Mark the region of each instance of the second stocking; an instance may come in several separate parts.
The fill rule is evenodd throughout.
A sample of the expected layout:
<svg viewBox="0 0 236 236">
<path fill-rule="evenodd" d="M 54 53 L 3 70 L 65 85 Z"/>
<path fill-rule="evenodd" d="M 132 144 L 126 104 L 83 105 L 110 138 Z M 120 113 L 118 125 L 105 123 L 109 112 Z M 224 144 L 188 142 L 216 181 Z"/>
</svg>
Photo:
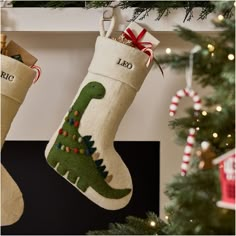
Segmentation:
<svg viewBox="0 0 236 236">
<path fill-rule="evenodd" d="M 18 110 L 23 102 L 26 95 L 35 77 L 36 73 L 34 70 L 20 62 L 7 56 L 1 55 L 1 140 L 1 149 L 3 145 L 8 132 L 10 128 L 12 122 Z M 1 226 L 10 225 L 14 223 L 19 219 L 23 212 L 24 204 L 21 191 L 13 179 L 1 164 Z"/>
</svg>

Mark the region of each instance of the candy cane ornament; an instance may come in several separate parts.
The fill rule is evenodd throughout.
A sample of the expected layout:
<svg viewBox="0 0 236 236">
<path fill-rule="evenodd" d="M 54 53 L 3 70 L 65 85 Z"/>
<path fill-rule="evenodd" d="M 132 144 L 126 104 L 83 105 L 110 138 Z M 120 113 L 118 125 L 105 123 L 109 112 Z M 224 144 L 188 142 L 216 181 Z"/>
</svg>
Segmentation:
<svg viewBox="0 0 236 236">
<path fill-rule="evenodd" d="M 187 143 L 184 150 L 184 154 L 182 159 L 181 170 L 181 175 L 184 176 L 186 175 L 187 171 L 191 156 L 191 151 L 192 153 L 193 146 L 195 142 L 195 136 L 196 130 L 194 128 L 190 128 L 189 131 L 189 133 L 187 139 Z"/>
<path fill-rule="evenodd" d="M 195 91 L 191 89 L 186 88 L 184 89 L 178 90 L 176 94 L 172 98 L 171 103 L 169 109 L 169 114 L 170 116 L 174 116 L 176 113 L 179 103 L 180 99 L 186 96 L 190 97 L 192 98 L 194 103 L 193 107 L 195 111 L 199 111 L 201 108 L 201 100 L 199 96 Z"/>
<path fill-rule="evenodd" d="M 169 114 L 170 116 L 174 116 L 176 113 L 179 103 L 180 99 L 186 96 L 191 97 L 194 103 L 193 107 L 194 109 L 194 111 L 199 112 L 201 108 L 201 100 L 199 96 L 195 91 L 191 89 L 186 88 L 184 89 L 178 90 L 176 94 L 172 98 L 171 103 L 169 109 Z M 190 160 L 192 149 L 195 142 L 195 137 L 196 131 L 194 128 L 190 128 L 189 131 L 189 133 L 187 139 L 187 143 L 184 150 L 184 154 L 182 159 L 181 170 L 181 175 L 184 176 L 186 175 L 188 167 Z"/>
</svg>

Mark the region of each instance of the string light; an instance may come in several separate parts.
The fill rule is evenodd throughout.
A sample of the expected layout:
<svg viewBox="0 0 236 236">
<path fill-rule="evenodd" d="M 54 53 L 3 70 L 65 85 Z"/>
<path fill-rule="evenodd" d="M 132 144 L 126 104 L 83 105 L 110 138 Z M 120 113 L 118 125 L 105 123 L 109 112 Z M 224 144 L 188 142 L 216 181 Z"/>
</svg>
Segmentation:
<svg viewBox="0 0 236 236">
<path fill-rule="evenodd" d="M 156 222 L 155 221 L 151 221 L 150 224 L 150 226 L 155 227 L 156 226 Z"/>
<path fill-rule="evenodd" d="M 191 218 L 190 220 L 191 224 L 193 221 Z"/>
<path fill-rule="evenodd" d="M 232 54 L 228 54 L 228 60 L 234 60 L 234 55 Z"/>
<path fill-rule="evenodd" d="M 166 48 L 166 54 L 170 54 L 171 53 L 171 49 L 170 48 Z"/>
<path fill-rule="evenodd" d="M 209 51 L 212 52 L 213 52 L 215 48 L 212 44 L 208 44 L 207 46 Z"/>
<path fill-rule="evenodd" d="M 214 57 L 214 53 L 211 53 L 211 56 Z"/>
<path fill-rule="evenodd" d="M 165 218 L 167 220 L 170 218 L 166 215 Z"/>
<path fill-rule="evenodd" d="M 234 6 L 236 7 L 236 2 L 234 2 Z"/>
<path fill-rule="evenodd" d="M 227 137 L 230 138 L 233 136 L 230 134 L 228 134 Z"/>
<path fill-rule="evenodd" d="M 211 135 L 215 138 L 219 137 L 218 136 L 218 134 L 216 133 L 214 133 Z"/>
<path fill-rule="evenodd" d="M 218 20 L 221 21 L 225 18 L 224 17 L 223 15 L 218 15 Z"/>
<path fill-rule="evenodd" d="M 222 111 L 222 107 L 221 106 L 217 106 L 216 109 L 216 111 L 221 112 Z"/>
<path fill-rule="evenodd" d="M 230 144 L 226 143 L 226 147 L 227 146 Z"/>
<path fill-rule="evenodd" d="M 205 116 L 207 115 L 207 112 L 206 111 L 202 111 L 202 115 Z"/>
<path fill-rule="evenodd" d="M 199 131 L 201 129 L 198 127 L 196 127 L 196 130 Z"/>
</svg>

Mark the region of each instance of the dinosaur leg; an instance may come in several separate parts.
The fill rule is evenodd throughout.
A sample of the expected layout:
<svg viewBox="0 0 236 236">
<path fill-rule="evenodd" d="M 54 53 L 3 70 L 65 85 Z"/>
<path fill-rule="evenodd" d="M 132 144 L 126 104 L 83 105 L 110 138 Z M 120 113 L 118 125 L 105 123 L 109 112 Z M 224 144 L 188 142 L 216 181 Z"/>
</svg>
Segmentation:
<svg viewBox="0 0 236 236">
<path fill-rule="evenodd" d="M 75 184 L 76 181 L 78 177 L 76 174 L 71 171 L 71 173 L 70 171 L 67 177 L 67 178 L 70 182 Z"/>
<path fill-rule="evenodd" d="M 83 192 L 85 192 L 89 186 L 88 185 L 85 181 L 84 182 L 82 178 L 80 178 L 77 182 L 76 184 L 79 189 Z"/>
<path fill-rule="evenodd" d="M 26 95 L 32 83 L 35 76 L 35 71 L 31 69 L 27 66 L 9 57 L 1 55 L 1 68 L 2 72 L 1 81 L 1 134 L 0 138 L 2 147 L 13 120 L 18 110 L 23 102 Z M 23 212 L 24 204 L 21 191 L 17 185 L 9 174 L 2 165 L 1 167 L 1 191 L 2 195 L 1 208 L 1 225 L 10 225 L 18 221 L 21 216 Z"/>
<path fill-rule="evenodd" d="M 150 65 L 147 69 L 148 56 L 140 51 L 104 37 L 98 37 L 96 44 L 96 48 L 94 57 L 90 65 L 88 73 L 81 85 L 70 107 L 69 111 L 65 116 L 57 131 L 51 139 L 46 149 L 45 154 L 48 162 L 56 160 L 63 164 L 70 171 L 74 171 L 75 176 L 72 176 L 72 183 L 74 183 L 75 177 L 79 178 L 76 183 L 77 188 L 87 197 L 94 202 L 105 209 L 114 210 L 119 209 L 127 205 L 132 195 L 132 180 L 128 169 L 114 148 L 113 143 L 117 130 L 121 121 L 127 110 L 132 103 L 146 76 L 150 69 Z M 122 66 L 118 63 L 120 58 L 124 58 L 131 64 L 133 69 Z M 71 178 L 70 173 L 67 178 Z"/>
</svg>

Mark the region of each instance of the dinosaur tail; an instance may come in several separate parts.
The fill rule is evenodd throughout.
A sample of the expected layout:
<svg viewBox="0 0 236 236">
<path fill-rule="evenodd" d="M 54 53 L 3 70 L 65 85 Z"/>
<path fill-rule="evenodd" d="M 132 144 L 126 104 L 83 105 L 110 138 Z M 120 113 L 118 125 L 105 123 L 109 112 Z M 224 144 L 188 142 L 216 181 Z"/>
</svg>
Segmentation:
<svg viewBox="0 0 236 236">
<path fill-rule="evenodd" d="M 98 181 L 100 182 L 95 184 L 97 185 L 93 186 L 91 183 L 91 185 L 87 185 L 84 181 L 83 183 L 83 179 L 81 179 L 77 182 L 77 186 L 80 190 L 84 192 L 87 190 L 88 186 L 92 187 L 94 190 L 102 196 L 106 198 L 113 199 L 120 199 L 128 195 L 131 191 L 131 189 L 127 188 L 121 189 L 117 189 L 113 188 L 105 181 Z"/>
</svg>

